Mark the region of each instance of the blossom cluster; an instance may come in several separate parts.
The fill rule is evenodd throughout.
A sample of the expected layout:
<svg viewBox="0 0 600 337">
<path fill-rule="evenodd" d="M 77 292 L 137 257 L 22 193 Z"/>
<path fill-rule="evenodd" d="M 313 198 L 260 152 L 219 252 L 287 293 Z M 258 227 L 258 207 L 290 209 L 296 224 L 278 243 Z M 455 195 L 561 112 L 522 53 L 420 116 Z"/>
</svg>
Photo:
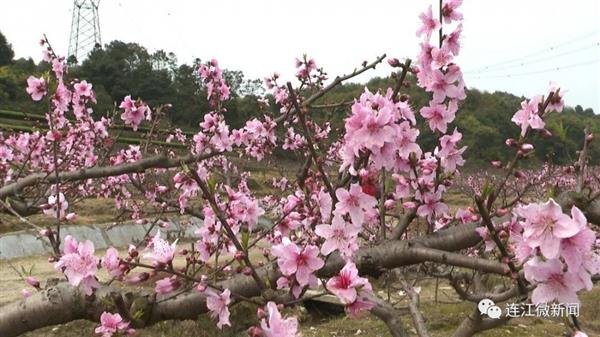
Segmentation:
<svg viewBox="0 0 600 337">
<path fill-rule="evenodd" d="M 459 102 L 465 98 L 464 83 L 460 67 L 451 61 L 460 53 L 459 40 L 463 25 L 459 23 L 451 33 L 440 37 L 440 42 L 438 46 L 432 45 L 430 41 L 433 32 L 438 30 L 442 31 L 442 23 L 433 16 L 431 5 L 426 13 L 421 14 L 422 25 L 417 32 L 417 36 L 424 36 L 421 45 L 421 51 L 418 59 L 417 72 L 418 84 L 427 91 L 432 93 L 432 98 L 428 105 L 420 110 L 421 115 L 428 120 L 429 126 L 432 131 L 446 132 L 448 123 L 452 122 L 455 118 Z M 444 1 L 442 12 L 443 21 L 447 24 L 462 20 L 462 14 L 457 11 L 463 0 Z"/>
<path fill-rule="evenodd" d="M 144 119 L 151 120 L 151 112 L 149 107 L 142 101 L 138 99 L 137 101 L 132 100 L 130 94 L 123 99 L 123 100 L 119 106 L 119 108 L 123 109 L 123 113 L 121 114 L 121 118 L 125 124 L 131 126 L 135 132 L 141 123 Z"/>
<path fill-rule="evenodd" d="M 524 264 L 525 278 L 537 287 L 532 294 L 532 300 L 534 304 L 549 302 L 556 300 L 560 303 L 578 303 L 577 292 L 583 289 L 591 290 L 592 286 L 591 276 L 600 272 L 600 255 L 594 251 L 596 244 L 596 236 L 594 231 L 589 228 L 587 220 L 583 213 L 575 205 L 571 209 L 571 216 L 564 214 L 560 206 L 552 198 L 545 203 L 532 203 L 515 208 L 514 213 L 516 217 L 510 224 L 510 237 L 517 259 Z"/>
<path fill-rule="evenodd" d="M 201 65 L 198 68 L 198 73 L 201 79 L 206 86 L 207 90 L 207 98 L 213 108 L 217 107 L 219 103 L 228 100 L 230 97 L 230 89 L 224 78 L 222 69 L 220 68 L 216 59 L 212 59 L 211 61 Z"/>
</svg>

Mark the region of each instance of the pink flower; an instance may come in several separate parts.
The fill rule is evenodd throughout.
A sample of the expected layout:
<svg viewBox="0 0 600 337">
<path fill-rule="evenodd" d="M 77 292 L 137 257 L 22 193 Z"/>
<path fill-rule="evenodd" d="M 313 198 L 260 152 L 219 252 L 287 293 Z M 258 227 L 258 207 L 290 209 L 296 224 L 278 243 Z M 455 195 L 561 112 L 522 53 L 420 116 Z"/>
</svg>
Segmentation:
<svg viewBox="0 0 600 337">
<path fill-rule="evenodd" d="M 418 37 L 425 33 L 426 41 L 430 39 L 432 32 L 438 30 L 441 26 L 439 20 L 433 18 L 432 8 L 431 4 L 426 12 L 419 15 L 419 17 L 422 21 L 422 25 L 419 29 L 416 34 Z"/>
<path fill-rule="evenodd" d="M 585 333 L 581 331 L 577 331 L 572 337 L 587 337 L 589 336 Z"/>
<path fill-rule="evenodd" d="M 231 293 L 229 289 L 225 289 L 221 294 L 216 293 L 213 289 L 210 288 L 206 290 L 207 295 L 206 302 L 207 307 L 211 312 L 211 316 L 218 319 L 217 327 L 221 330 L 224 325 L 231 326 L 229 318 L 230 314 L 228 306 L 231 302 L 230 295 Z"/>
<path fill-rule="evenodd" d="M 315 234 L 326 239 L 321 248 L 321 252 L 323 255 L 327 255 L 339 249 L 341 256 L 348 258 L 352 256 L 353 252 L 357 250 L 358 246 L 356 241 L 360 228 L 347 223 L 341 216 L 335 215 L 332 221 L 331 225 L 325 224 L 317 225 L 315 228 Z"/>
<path fill-rule="evenodd" d="M 448 206 L 441 201 L 441 192 L 439 189 L 436 193 L 428 192 L 422 195 L 419 193 L 418 197 L 421 199 L 422 203 L 417 210 L 417 215 L 431 220 L 434 214 L 440 215 L 448 212 Z"/>
<path fill-rule="evenodd" d="M 457 12 L 457 8 L 462 5 L 462 0 L 444 0 L 442 8 L 442 16 L 445 23 L 449 24 L 453 21 L 463 20 L 463 16 L 461 13 Z"/>
<path fill-rule="evenodd" d="M 124 98 L 119 107 L 125 111 L 121 114 L 121 118 L 126 125 L 132 126 L 133 130 L 137 131 L 138 127 L 143 119 L 146 117 L 146 112 L 149 111 L 148 107 L 144 104 L 142 102 L 138 103 L 136 101 L 132 100 L 130 94 Z"/>
<path fill-rule="evenodd" d="M 511 249 L 515 252 L 515 257 L 519 263 L 524 263 L 528 259 L 529 259 L 534 252 L 534 248 L 531 248 L 525 241 L 522 234 L 522 224 L 515 217 L 509 222 L 509 226 Z"/>
<path fill-rule="evenodd" d="M 592 249 L 596 240 L 596 235 L 594 231 L 587 227 L 588 223 L 584 215 L 576 206 L 571 209 L 572 218 L 577 224 L 579 228 L 579 232 L 573 236 L 568 238 L 562 239 L 560 245 L 560 254 L 564 259 L 567 265 L 571 271 L 579 270 L 583 263 L 586 256 Z"/>
<path fill-rule="evenodd" d="M 549 199 L 549 201 L 543 204 L 537 204 L 533 203 L 526 206 L 522 206 L 515 209 L 515 213 L 526 220 L 522 224 L 524 229 L 523 236 L 525 242 L 532 248 L 540 247 L 542 254 L 549 259 L 558 258 L 561 239 L 570 238 L 579 232 L 580 226 L 567 215 L 563 214 L 560 206 L 553 199 Z M 577 211 L 572 210 L 575 214 Z"/>
<path fill-rule="evenodd" d="M 444 101 L 446 97 L 453 99 L 457 99 L 461 100 L 465 98 L 464 85 L 462 82 L 462 75 L 459 67 L 454 64 L 448 65 L 448 71 L 445 73 L 438 69 L 432 69 L 429 80 L 426 84 L 426 90 L 429 92 L 433 92 L 433 97 L 431 105 L 434 103 L 440 103 Z"/>
<path fill-rule="evenodd" d="M 57 214 L 59 219 L 64 219 L 66 215 L 66 211 L 69 205 L 63 193 L 62 192 L 58 193 L 58 198 L 54 192 L 51 192 L 51 195 L 48 197 L 47 208 L 43 209 L 43 213 L 53 218 L 57 218 Z"/>
<path fill-rule="evenodd" d="M 461 209 L 463 208 L 456 210 L 456 214 L 455 217 L 461 224 L 465 224 L 470 222 L 477 221 L 478 217 L 478 216 L 468 209 Z"/>
<path fill-rule="evenodd" d="M 80 96 L 87 97 L 92 97 L 92 84 L 90 83 L 86 83 L 88 82 L 84 80 L 80 82 L 79 82 L 74 85 L 75 93 Z"/>
<path fill-rule="evenodd" d="M 335 213 L 342 215 L 348 213 L 354 226 L 361 228 L 363 224 L 365 213 L 368 209 L 374 208 L 377 204 L 377 200 L 372 196 L 363 192 L 361 186 L 358 184 L 351 184 L 349 191 L 343 188 L 339 188 L 336 190 L 336 194 L 338 201 L 335 208 Z"/>
<path fill-rule="evenodd" d="M 414 113 L 407 102 L 396 102 L 392 99 L 393 91 L 390 87 L 384 96 L 379 92 L 373 94 L 366 89 L 360 97 L 352 106 L 352 115 L 345 119 L 345 133 L 342 146 L 339 150 L 343 162 L 340 168 L 340 172 L 348 168 L 351 174 L 355 175 L 354 162 L 359 156 L 362 151 L 370 151 L 370 158 L 373 163 L 373 168 L 378 169 L 382 167 L 393 169 L 396 163 L 397 153 L 406 158 L 410 152 L 419 152 L 420 148 L 414 142 L 419 131 L 411 128 L 410 123 L 415 123 Z"/>
<path fill-rule="evenodd" d="M 148 246 L 152 251 L 147 253 L 142 257 L 153 260 L 153 264 L 157 265 L 161 264 L 165 265 L 170 264 L 174 257 L 175 256 L 177 240 L 170 244 L 165 240 L 160 238 L 160 230 L 158 230 L 156 234 L 150 242 Z"/>
<path fill-rule="evenodd" d="M 106 269 L 112 277 L 118 277 L 122 276 L 123 272 L 120 267 L 119 252 L 113 246 L 107 249 L 104 257 L 102 259 L 101 263 L 102 267 Z"/>
<path fill-rule="evenodd" d="M 444 168 L 446 172 L 454 172 L 458 166 L 464 165 L 465 161 L 462 157 L 463 152 L 467 149 L 463 147 L 457 150 L 456 145 L 462 138 L 462 134 L 455 129 L 452 135 L 445 135 L 440 138 L 440 148 L 436 148 L 436 155 L 441 159 L 441 163 Z"/>
<path fill-rule="evenodd" d="M 34 278 L 30 276 L 28 276 L 25 278 L 25 282 L 31 286 L 35 288 L 39 288 L 40 286 L 40 282 Z"/>
<path fill-rule="evenodd" d="M 431 67 L 434 68 L 441 68 L 445 66 L 451 62 L 453 55 L 451 54 L 449 49 L 444 45 L 442 45 L 442 48 L 433 47 L 431 50 L 431 58 L 432 56 Z"/>
<path fill-rule="evenodd" d="M 323 267 L 324 263 L 318 256 L 319 249 L 315 246 L 309 245 L 303 248 L 298 247 L 296 244 L 291 242 L 288 237 L 284 237 L 281 244 L 273 246 L 271 251 L 274 256 L 278 258 L 277 261 L 279 267 L 283 275 L 288 276 L 294 275 L 300 286 L 304 286 L 309 284 L 313 272 Z"/>
<path fill-rule="evenodd" d="M 415 153 L 417 158 L 421 156 L 422 151 L 420 147 L 416 142 L 416 140 L 419 135 L 420 131 L 415 128 L 411 128 L 409 122 L 405 121 L 398 124 L 397 129 L 398 130 L 397 137 L 394 145 L 398 147 L 398 153 L 400 157 L 404 159 L 408 159 L 411 153 Z"/>
<path fill-rule="evenodd" d="M 355 318 L 365 311 L 371 310 L 371 309 L 375 307 L 375 303 L 371 301 L 364 299 L 360 298 L 358 299 L 352 303 L 346 306 L 346 310 L 349 316 L 353 318 Z"/>
<path fill-rule="evenodd" d="M 97 271 L 98 259 L 94 255 L 94 246 L 92 242 L 88 240 L 79 243 L 69 235 L 65 239 L 64 254 L 55 265 L 55 270 L 62 270 L 71 285 L 76 286 L 81 285 L 86 295 L 92 295 L 94 287 L 99 289 L 100 285 L 97 281 L 95 275 Z"/>
<path fill-rule="evenodd" d="M 110 337 L 118 333 L 123 332 L 129 335 L 134 334 L 135 330 L 129 328 L 129 323 L 123 321 L 122 317 L 118 313 L 114 314 L 108 312 L 104 312 L 101 314 L 100 321 L 101 325 L 95 329 L 95 334 L 100 334 L 104 337 Z"/>
<path fill-rule="evenodd" d="M 554 93 L 547 107 L 547 111 L 551 111 L 562 112 L 562 111 L 564 107 L 564 102 L 563 98 L 565 91 L 565 90 L 561 88 L 554 82 L 550 82 L 550 86 L 549 91 Z"/>
<path fill-rule="evenodd" d="M 212 107 L 216 107 L 218 103 L 229 99 L 230 94 L 230 90 L 225 81 L 221 68 L 219 68 L 218 63 L 216 59 L 212 59 L 211 61 L 199 66 L 198 71 L 203 82 L 205 83 L 207 91 L 207 99 L 209 100 Z"/>
<path fill-rule="evenodd" d="M 578 275 L 572 272 L 564 272 L 562 263 L 557 259 L 551 259 L 546 261 L 542 261 L 538 258 L 534 258 L 526 263 L 524 266 L 525 277 L 529 282 L 537 285 L 532 294 L 532 304 L 548 303 L 556 300 L 560 303 L 579 303 L 577 292 L 585 287 Z"/>
<path fill-rule="evenodd" d="M 36 78 L 32 76 L 30 76 L 27 80 L 28 87 L 26 89 L 27 93 L 31 95 L 31 96 L 34 101 L 38 101 L 40 100 L 46 95 L 47 91 L 46 83 L 44 79 L 45 78 L 39 77 L 41 78 Z"/>
<path fill-rule="evenodd" d="M 460 49 L 459 39 L 462 32 L 462 24 L 459 24 L 455 30 L 445 37 L 442 47 L 447 49 L 455 56 L 459 55 Z"/>
<path fill-rule="evenodd" d="M 70 235 L 67 235 L 64 240 L 64 245 L 63 252 L 66 254 L 76 253 L 78 248 L 78 244 L 77 240 Z"/>
<path fill-rule="evenodd" d="M 529 127 L 530 128 L 539 130 L 545 128 L 545 122 L 541 118 L 538 113 L 539 105 L 541 102 L 542 97 L 538 95 L 533 97 L 530 101 L 523 101 L 521 104 L 521 109 L 516 112 L 510 120 L 521 127 L 521 135 L 524 137 Z"/>
<path fill-rule="evenodd" d="M 329 279 L 326 285 L 328 290 L 341 300 L 340 301 L 344 304 L 350 304 L 356 301 L 358 294 L 362 287 L 370 288 L 369 281 L 365 278 L 359 277 L 358 270 L 353 262 L 347 262 L 338 275 Z"/>
<path fill-rule="evenodd" d="M 181 285 L 180 281 L 178 280 L 176 275 L 171 276 L 173 277 L 167 277 L 160 280 L 156 281 L 155 292 L 158 294 L 166 294 L 178 289 Z"/>
<path fill-rule="evenodd" d="M 59 57 L 61 58 L 54 58 L 52 61 L 52 69 L 55 74 L 57 78 L 61 79 L 64 74 L 65 68 L 64 57 Z"/>
<path fill-rule="evenodd" d="M 21 291 L 21 295 L 25 298 L 27 298 L 31 296 L 32 294 L 29 290 L 25 289 L 22 289 Z"/>
<path fill-rule="evenodd" d="M 323 189 L 322 188 L 316 196 L 317 202 L 319 206 L 319 212 L 321 216 L 321 221 L 326 221 L 330 219 L 332 208 L 332 199 L 329 193 L 328 193 Z"/>
<path fill-rule="evenodd" d="M 258 201 L 252 197 L 249 193 L 245 193 L 240 191 L 235 191 L 227 186 L 229 198 L 228 209 L 228 216 L 233 220 L 235 220 L 247 225 L 248 228 L 251 232 L 253 227 L 257 224 L 259 217 L 263 215 L 266 212 L 258 205 Z"/>
<path fill-rule="evenodd" d="M 486 227 L 477 227 L 475 230 L 480 236 L 484 241 L 485 245 L 485 251 L 487 252 L 493 250 L 496 246 L 495 242 L 492 239 L 489 234 L 488 228 Z"/>
<path fill-rule="evenodd" d="M 450 105 L 447 107 L 443 104 L 436 104 L 430 101 L 430 106 L 425 107 L 421 108 L 420 112 L 422 116 L 428 120 L 429 126 L 432 131 L 438 130 L 444 134 L 447 130 L 447 124 L 452 122 L 455 118 L 456 109 L 456 105 Z"/>
<path fill-rule="evenodd" d="M 261 327 L 263 331 L 264 337 L 296 337 L 298 334 L 298 323 L 296 318 L 292 317 L 283 319 L 281 314 L 278 309 L 276 304 L 270 300 L 267 304 L 267 318 L 263 318 L 261 321 Z"/>
<path fill-rule="evenodd" d="M 371 111 L 363 111 L 364 115 L 362 119 L 362 126 L 354 132 L 355 141 L 361 143 L 365 148 L 373 149 L 382 147 L 387 140 L 390 141 L 394 134 L 393 129 L 390 123 L 393 117 L 392 110 L 386 109 L 382 109 L 374 113 Z M 358 103 L 355 103 L 352 108 L 355 110 L 364 108 L 364 106 Z"/>
</svg>

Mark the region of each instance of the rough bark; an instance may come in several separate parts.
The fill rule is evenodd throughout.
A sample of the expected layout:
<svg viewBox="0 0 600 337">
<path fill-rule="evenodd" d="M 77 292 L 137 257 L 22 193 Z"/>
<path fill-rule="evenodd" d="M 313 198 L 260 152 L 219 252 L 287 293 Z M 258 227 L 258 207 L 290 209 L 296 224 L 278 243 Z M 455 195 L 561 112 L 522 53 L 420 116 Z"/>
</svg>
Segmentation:
<svg viewBox="0 0 600 337">
<path fill-rule="evenodd" d="M 504 315 L 498 319 L 483 318 L 479 312 L 477 308 L 475 308 L 470 315 L 466 317 L 455 331 L 452 337 L 470 337 L 481 331 L 492 329 L 496 327 L 500 326 L 508 322 L 509 318 Z"/>
<path fill-rule="evenodd" d="M 371 313 L 380 319 L 385 323 L 389 330 L 392 337 L 408 337 L 409 335 L 405 328 L 400 319 L 400 313 L 392 305 L 385 301 L 378 298 L 374 298 L 373 301 L 377 304 L 372 310 L 371 308 Z"/>
<path fill-rule="evenodd" d="M 98 320 L 101 313 L 108 308 L 106 299 L 111 298 L 111 294 L 119 293 L 132 308 L 132 303 L 136 303 L 135 310 L 141 310 L 145 313 L 141 322 L 135 322 L 137 326 L 149 325 L 163 320 L 182 319 L 194 319 L 207 311 L 204 295 L 195 291 L 191 291 L 169 299 L 159 297 L 155 299 L 149 294 L 140 292 L 132 293 L 126 290 L 108 287 L 98 289 L 93 297 L 86 297 L 82 292 L 66 283 L 60 283 L 30 297 L 0 308 L 0 336 L 8 337 L 17 336 L 25 332 L 47 326 L 65 323 L 78 319 Z M 461 255 L 453 252 L 473 246 L 482 240 L 474 230 L 478 224 L 470 224 L 458 227 L 454 227 L 426 237 L 408 241 L 387 242 L 378 246 L 361 249 L 357 254 L 355 261 L 362 275 L 377 275 L 384 269 L 413 264 L 432 260 L 469 268 L 482 268 L 488 272 L 502 274 L 505 266 L 498 262 Z M 221 287 L 228 288 L 234 293 L 247 297 L 260 296 L 261 290 L 250 276 L 241 275 L 219 283 Z M 331 257 L 318 273 L 318 277 L 329 277 L 338 273 L 345 263 L 343 259 L 337 255 Z M 280 275 L 277 269 L 267 266 L 257 270 L 261 278 L 270 280 L 272 285 Z"/>
<path fill-rule="evenodd" d="M 59 180 L 63 182 L 77 181 L 136 173 L 142 173 L 148 169 L 159 168 L 168 168 L 177 167 L 184 163 L 190 163 L 203 160 L 219 154 L 218 153 L 203 155 L 194 155 L 190 154 L 183 156 L 171 158 L 164 154 L 162 154 L 140 160 L 136 162 L 123 164 L 112 166 L 84 168 L 78 170 L 61 172 L 57 175 L 50 175 L 46 173 L 37 173 L 31 174 L 12 183 L 10 183 L 0 188 L 0 199 L 4 200 L 6 197 L 18 195 L 24 188 L 37 185 L 43 182 L 52 184 Z"/>
<path fill-rule="evenodd" d="M 98 289 L 94 297 L 87 297 L 77 289 L 65 283 L 60 283 L 30 297 L 0 308 L 0 336 L 6 337 L 17 336 L 25 332 L 47 326 L 65 323 L 78 319 L 98 320 L 101 313 L 108 308 L 106 298 L 111 298 L 111 294 L 118 293 L 130 303 L 139 303 L 135 310 L 143 310 L 144 316 L 134 324 L 139 327 L 164 320 L 179 319 L 193 319 L 207 311 L 204 295 L 195 291 L 191 291 L 169 299 L 159 298 L 155 299 L 150 293 L 131 293 L 126 290 L 107 287 Z M 426 236 L 407 241 L 388 241 L 373 247 L 360 249 L 356 254 L 355 262 L 361 274 L 378 276 L 383 270 L 429 261 L 437 262 L 460 267 L 476 269 L 484 272 L 505 275 L 506 266 L 500 262 L 458 254 L 456 251 L 472 247 L 480 242 L 481 238 L 475 230 L 480 223 L 473 223 L 454 227 Z M 247 297 L 255 297 L 261 294 L 260 289 L 251 277 L 241 275 L 222 282 L 218 285 L 229 289 L 234 293 Z M 466 319 L 458 328 L 454 336 L 458 337 L 469 336 L 483 329 L 488 329 L 504 322 L 499 320 L 477 322 L 478 315 Z M 345 263 L 341 257 L 334 255 L 327 260 L 326 265 L 317 273 L 319 277 L 327 278 L 338 273 Z M 271 285 L 279 276 L 279 271 L 271 266 L 257 269 L 261 278 L 270 280 Z M 591 222 L 600 217 L 600 211 L 596 214 L 596 208 L 589 207 L 583 209 L 590 217 Z M 561 205 L 566 205 L 562 199 Z"/>
</svg>

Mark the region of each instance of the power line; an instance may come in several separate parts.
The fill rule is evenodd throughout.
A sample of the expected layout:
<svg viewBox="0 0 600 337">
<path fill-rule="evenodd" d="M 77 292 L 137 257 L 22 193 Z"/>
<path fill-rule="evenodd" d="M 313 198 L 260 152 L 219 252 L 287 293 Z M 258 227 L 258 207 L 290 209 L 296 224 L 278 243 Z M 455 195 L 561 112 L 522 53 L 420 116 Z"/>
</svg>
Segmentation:
<svg viewBox="0 0 600 337">
<path fill-rule="evenodd" d="M 488 65 L 464 71 L 466 72 L 474 72 L 488 70 L 495 67 L 503 65 L 510 64 L 521 61 L 525 59 L 545 53 L 554 51 L 554 50 L 574 43 L 585 39 L 600 33 L 600 30 L 596 30 L 577 37 L 568 41 L 545 48 L 522 56 L 502 61 Z"/>
<path fill-rule="evenodd" d="M 492 69 L 486 69 L 478 71 L 468 71 L 463 74 L 475 74 L 491 72 L 495 72 L 508 69 L 516 68 L 545 61 L 556 58 L 564 56 L 578 53 L 594 48 L 600 47 L 600 42 L 595 42 L 594 44 L 588 45 L 584 47 L 567 51 L 559 54 L 545 56 L 522 62 L 515 64 L 507 64 L 507 65 Z"/>
<path fill-rule="evenodd" d="M 498 75 L 484 76 L 479 76 L 471 77 L 471 79 L 477 79 L 500 78 L 508 78 L 526 76 L 538 74 L 555 71 L 559 71 L 572 68 L 583 66 L 595 63 L 600 62 L 600 59 L 593 59 L 595 60 L 590 60 L 582 62 L 561 66 L 534 71 L 521 73 L 511 74 Z"/>
</svg>

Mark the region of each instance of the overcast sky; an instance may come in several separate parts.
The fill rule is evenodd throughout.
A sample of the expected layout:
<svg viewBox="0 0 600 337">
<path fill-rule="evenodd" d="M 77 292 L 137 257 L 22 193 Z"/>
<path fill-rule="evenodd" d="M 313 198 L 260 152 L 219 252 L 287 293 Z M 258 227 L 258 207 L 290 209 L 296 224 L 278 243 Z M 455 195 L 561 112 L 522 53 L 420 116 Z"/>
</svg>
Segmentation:
<svg viewBox="0 0 600 337">
<path fill-rule="evenodd" d="M 242 70 L 251 78 L 261 78 L 277 71 L 289 79 L 294 73 L 294 57 L 307 53 L 333 77 L 351 70 L 365 60 L 371 60 L 384 53 L 399 58 L 408 57 L 415 58 L 418 52 L 418 40 L 414 34 L 419 25 L 418 14 L 434 1 L 412 0 L 348 0 L 342 1 L 308 0 L 298 1 L 276 0 L 221 0 L 217 1 L 151 0 L 102 0 L 100 4 L 100 20 L 103 44 L 116 39 L 131 42 L 137 42 L 153 51 L 159 49 L 174 52 L 180 62 L 190 63 L 194 58 L 217 58 L 223 67 Z M 489 91 L 500 90 L 527 96 L 545 93 L 551 79 L 568 89 L 567 104 L 593 108 L 596 113 L 600 111 L 600 0 L 547 0 L 543 1 L 503 0 L 465 0 L 462 10 L 465 15 L 461 53 L 457 61 L 464 69 L 467 86 Z M 0 6 L 0 29 L 12 44 L 17 57 L 33 57 L 37 62 L 41 57 L 38 41 L 44 32 L 57 51 L 63 54 L 67 53 L 73 2 L 69 0 L 2 0 Z M 363 81 L 374 75 L 387 75 L 390 67 L 384 66 L 358 79 Z M 490 64 L 496 67 L 479 71 Z"/>
</svg>

